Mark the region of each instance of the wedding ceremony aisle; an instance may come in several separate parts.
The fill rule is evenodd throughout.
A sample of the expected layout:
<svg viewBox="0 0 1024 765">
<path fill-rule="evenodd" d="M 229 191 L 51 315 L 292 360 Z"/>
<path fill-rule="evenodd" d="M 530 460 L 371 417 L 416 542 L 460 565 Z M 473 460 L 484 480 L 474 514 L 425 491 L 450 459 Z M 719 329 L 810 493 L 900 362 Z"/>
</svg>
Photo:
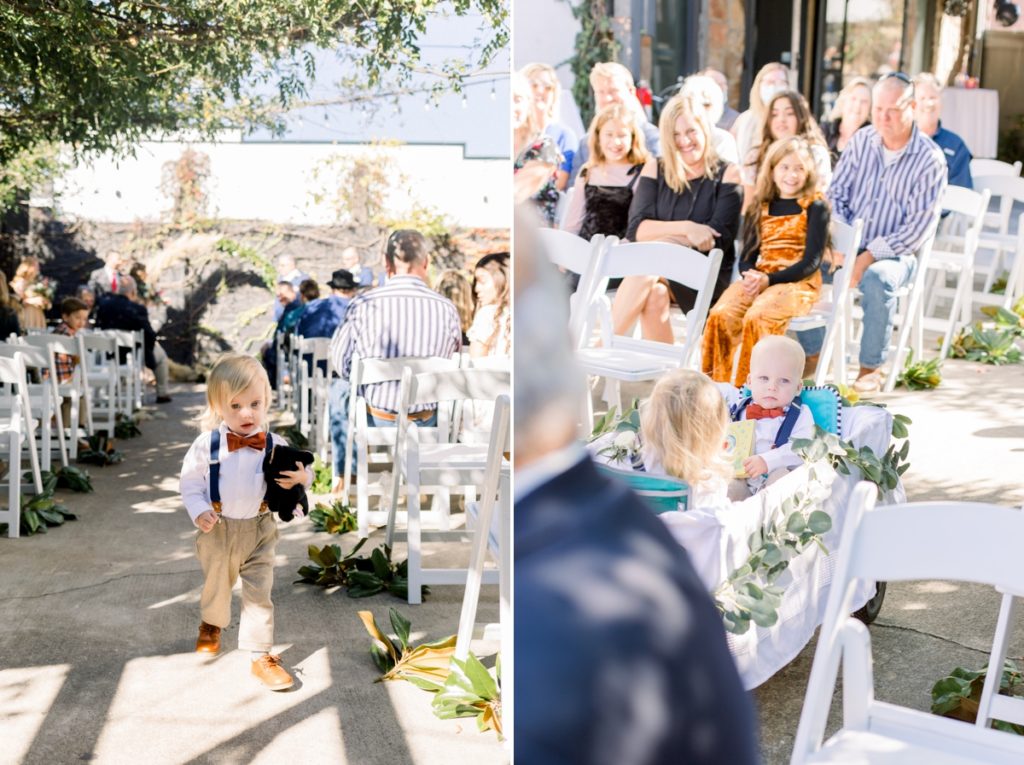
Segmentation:
<svg viewBox="0 0 1024 765">
<path fill-rule="evenodd" d="M 508 757 L 492 731 L 480 734 L 473 719 L 440 720 L 432 712 L 429 694 L 404 681 L 378 683 L 368 635 L 356 612 L 369 609 L 385 632 L 391 632 L 388 609 L 397 608 L 412 624 L 411 643 L 434 641 L 456 633 L 464 588 L 434 586 L 423 605 L 411 606 L 387 593 L 361 599 L 295 582 L 310 545 L 338 544 L 347 552 L 357 541 L 355 532 L 339 536 L 314 531 L 307 518 L 280 526 L 274 587 L 276 652 L 297 681 L 290 691 L 271 693 L 250 675 L 248 652 L 238 651 L 238 597 L 218 656 L 194 653 L 202 578 L 194 551 L 194 530 L 177 494 L 182 458 L 198 432 L 190 425 L 204 404 L 201 385 L 173 388 L 173 403 L 159 409 L 167 418 L 142 421 L 140 438 L 117 441 L 125 461 L 106 467 L 87 466 L 96 492 L 83 495 L 60 490 L 57 497 L 79 518 L 45 534 L 0 541 L 0 763 L 304 763 L 471 764 L 504 762 Z M 477 623 L 498 621 L 497 586 L 483 588 Z M 362 552 L 382 544 L 383 530 L 374 532 Z M 396 561 L 406 556 L 404 543 L 395 550 Z"/>
</svg>

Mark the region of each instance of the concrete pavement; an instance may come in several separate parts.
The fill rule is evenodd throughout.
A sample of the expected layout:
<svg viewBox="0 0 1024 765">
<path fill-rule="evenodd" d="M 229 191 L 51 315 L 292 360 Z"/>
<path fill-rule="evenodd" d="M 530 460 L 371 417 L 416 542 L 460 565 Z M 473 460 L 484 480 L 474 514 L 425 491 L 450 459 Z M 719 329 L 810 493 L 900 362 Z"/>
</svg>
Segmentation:
<svg viewBox="0 0 1024 765">
<path fill-rule="evenodd" d="M 290 692 L 269 692 L 249 675 L 248 653 L 237 651 L 238 597 L 231 626 L 223 633 L 223 654 L 212 658 L 193 653 L 202 576 L 193 553 L 193 529 L 177 495 L 177 478 L 183 455 L 197 433 L 184 419 L 197 416 L 203 401 L 201 387 L 178 386 L 172 404 L 161 408 L 169 417 L 142 423 L 143 436 L 118 443 L 127 456 L 121 465 L 89 468 L 96 491 L 91 494 L 58 493 L 80 519 L 40 536 L 0 542 L 0 764 L 15 763 L 269 763 L 476 765 L 507 762 L 508 757 L 492 732 L 479 734 L 472 720 L 441 721 L 432 715 L 429 694 L 403 682 L 374 683 L 378 673 L 369 655 L 369 639 L 355 612 L 370 609 L 382 626 L 388 625 L 388 607 L 395 606 L 412 621 L 414 642 L 440 638 L 456 632 L 462 595 L 461 587 L 435 587 L 423 606 L 409 606 L 387 594 L 358 600 L 310 586 L 292 584 L 311 544 L 339 543 L 347 550 L 356 543 L 355 534 L 333 536 L 314 532 L 306 519 L 281 527 L 274 591 L 277 651 L 298 682 Z M 486 587 L 477 622 L 497 621 L 497 587 Z M 363 551 L 383 541 L 378 531 Z"/>
</svg>

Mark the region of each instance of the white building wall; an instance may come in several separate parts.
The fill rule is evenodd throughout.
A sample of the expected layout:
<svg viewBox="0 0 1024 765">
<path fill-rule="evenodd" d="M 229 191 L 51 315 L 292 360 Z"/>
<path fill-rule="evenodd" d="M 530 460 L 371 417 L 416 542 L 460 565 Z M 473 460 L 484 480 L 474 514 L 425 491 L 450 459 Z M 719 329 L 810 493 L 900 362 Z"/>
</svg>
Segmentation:
<svg viewBox="0 0 1024 765">
<path fill-rule="evenodd" d="M 578 21 L 573 17 L 570 5 L 562 0 L 516 0 L 513 18 L 513 65 L 517 70 L 529 63 L 538 62 L 555 67 L 562 89 L 561 122 L 579 135 L 585 131 L 577 108 L 571 96 L 571 90 L 574 78 L 567 61 L 575 54 L 575 40 L 580 28 Z"/>
<path fill-rule="evenodd" d="M 163 165 L 178 160 L 187 147 L 205 154 L 210 158 L 209 213 L 218 218 L 267 220 L 272 222 L 315 225 L 335 223 L 334 211 L 326 205 L 314 206 L 311 194 L 320 185 L 313 181 L 313 167 L 332 155 L 365 153 L 367 147 L 356 145 L 273 143 L 216 143 L 145 142 L 137 147 L 135 156 L 119 158 L 106 154 L 71 169 L 56 187 L 56 206 L 62 216 L 112 222 L 154 221 L 166 216 L 172 201 L 160 191 Z M 508 159 L 464 159 L 462 145 L 399 146 L 391 148 L 397 168 L 409 179 L 408 188 L 396 190 L 394 201 L 401 209 L 410 193 L 420 202 L 444 212 L 461 227 L 510 228 L 511 194 L 511 169 Z"/>
</svg>

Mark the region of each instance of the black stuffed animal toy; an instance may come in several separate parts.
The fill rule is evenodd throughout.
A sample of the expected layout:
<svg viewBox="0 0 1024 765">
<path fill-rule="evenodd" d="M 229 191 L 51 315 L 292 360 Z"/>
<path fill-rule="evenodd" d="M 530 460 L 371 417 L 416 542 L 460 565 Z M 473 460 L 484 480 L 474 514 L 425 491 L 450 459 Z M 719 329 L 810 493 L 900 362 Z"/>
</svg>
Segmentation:
<svg viewBox="0 0 1024 765">
<path fill-rule="evenodd" d="M 314 456 L 311 452 L 294 448 L 288 445 L 274 444 L 264 457 L 263 467 L 267 488 L 264 499 L 270 511 L 277 514 L 281 520 L 287 522 L 293 519 L 296 508 L 301 507 L 303 514 L 308 515 L 309 508 L 305 488 L 302 484 L 297 484 L 289 489 L 284 489 L 275 482 L 283 470 L 295 471 L 297 461 L 308 467 L 314 462 Z"/>
</svg>

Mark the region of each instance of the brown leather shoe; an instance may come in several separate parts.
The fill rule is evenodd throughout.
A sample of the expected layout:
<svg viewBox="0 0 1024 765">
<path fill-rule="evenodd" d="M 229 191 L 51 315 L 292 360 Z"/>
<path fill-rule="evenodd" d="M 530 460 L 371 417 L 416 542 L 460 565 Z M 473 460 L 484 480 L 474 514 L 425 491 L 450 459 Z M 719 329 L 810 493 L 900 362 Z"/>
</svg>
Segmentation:
<svg viewBox="0 0 1024 765">
<path fill-rule="evenodd" d="M 206 623 L 201 621 L 199 629 L 199 634 L 196 643 L 196 652 L 205 653 L 215 653 L 219 652 L 220 646 L 220 638 L 221 628 Z"/>
<path fill-rule="evenodd" d="M 293 679 L 281 665 L 280 656 L 268 654 L 252 662 L 252 674 L 262 682 L 264 686 L 272 690 L 284 690 L 293 686 Z"/>
</svg>

